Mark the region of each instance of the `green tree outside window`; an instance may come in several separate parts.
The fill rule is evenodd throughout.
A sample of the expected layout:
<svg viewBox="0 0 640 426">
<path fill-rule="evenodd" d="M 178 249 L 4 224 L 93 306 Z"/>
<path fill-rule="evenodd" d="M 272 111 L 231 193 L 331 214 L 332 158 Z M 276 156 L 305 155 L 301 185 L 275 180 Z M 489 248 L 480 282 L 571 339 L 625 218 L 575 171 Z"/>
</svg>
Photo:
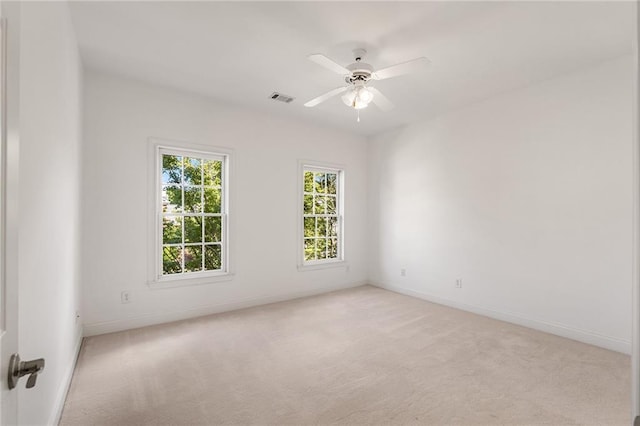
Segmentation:
<svg viewBox="0 0 640 426">
<path fill-rule="evenodd" d="M 162 275 L 168 275 L 194 272 L 222 270 L 223 262 L 223 242 L 224 218 L 222 214 L 223 200 L 223 161 L 204 157 L 162 154 L 162 168 L 161 172 L 162 196 Z"/>
</svg>

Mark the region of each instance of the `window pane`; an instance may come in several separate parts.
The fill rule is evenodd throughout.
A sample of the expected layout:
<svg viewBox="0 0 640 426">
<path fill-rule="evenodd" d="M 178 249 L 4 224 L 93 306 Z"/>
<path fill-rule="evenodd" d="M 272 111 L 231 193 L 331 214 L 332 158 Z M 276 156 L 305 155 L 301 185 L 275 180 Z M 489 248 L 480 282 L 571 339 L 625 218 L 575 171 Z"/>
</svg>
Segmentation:
<svg viewBox="0 0 640 426">
<path fill-rule="evenodd" d="M 194 272 L 202 270 L 202 246 L 198 245 L 199 246 L 186 246 L 184 250 L 184 260 L 185 272 Z"/>
<path fill-rule="evenodd" d="M 205 270 L 217 270 L 221 269 L 222 262 L 221 259 L 221 246 L 216 244 L 217 245 L 205 245 Z"/>
<path fill-rule="evenodd" d="M 305 261 L 314 260 L 315 258 L 315 240 L 311 238 L 304 240 L 304 251 Z"/>
<path fill-rule="evenodd" d="M 165 184 L 172 184 L 170 183 L 180 184 L 182 180 L 181 171 L 181 167 L 182 157 L 178 156 L 168 155 L 162 155 L 162 183 Z"/>
<path fill-rule="evenodd" d="M 183 152 L 171 147 L 172 152 L 160 150 L 160 159 L 159 209 L 162 222 L 161 235 L 157 237 L 162 257 L 161 275 L 180 274 L 180 278 L 188 276 L 182 274 L 192 273 L 196 274 L 205 270 L 225 270 L 226 254 L 223 250 L 223 238 L 226 216 L 224 198 L 226 194 L 224 184 L 225 161 L 220 154 L 211 153 L 210 158 L 202 158 L 210 155 L 187 150 Z M 309 209 L 313 210 L 313 198 Z"/>
<path fill-rule="evenodd" d="M 316 236 L 320 237 L 324 237 L 326 236 L 327 228 L 327 222 L 326 218 L 317 218 L 317 227 L 316 232 L 317 232 Z"/>
<path fill-rule="evenodd" d="M 163 244 L 178 244 L 182 243 L 182 218 L 178 216 L 164 216 L 163 219 Z"/>
<path fill-rule="evenodd" d="M 222 241 L 222 217 L 205 217 L 205 242 L 218 242 Z"/>
<path fill-rule="evenodd" d="M 205 201 L 204 210 L 205 213 L 221 213 L 221 189 L 217 188 L 205 188 L 204 191 L 204 203 Z"/>
<path fill-rule="evenodd" d="M 201 213 L 202 209 L 202 192 L 201 188 L 195 187 L 184 187 L 184 208 L 185 212 Z"/>
<path fill-rule="evenodd" d="M 326 199 L 326 210 L 327 214 L 336 214 L 336 204 L 337 200 L 335 196 L 327 196 Z"/>
<path fill-rule="evenodd" d="M 320 193 L 325 193 L 326 191 L 326 174 L 324 173 L 320 173 L 316 172 L 314 177 L 315 183 L 315 192 Z"/>
<path fill-rule="evenodd" d="M 165 186 L 162 190 L 162 211 L 165 213 L 177 213 L 182 212 L 182 191 L 181 187 L 177 186 Z"/>
<path fill-rule="evenodd" d="M 193 185 L 201 185 L 202 179 L 201 160 L 197 158 L 184 157 L 183 164 L 184 184 Z"/>
<path fill-rule="evenodd" d="M 322 238 L 318 238 L 317 240 L 316 238 L 316 255 L 317 259 L 325 259 L 326 257 L 326 239 Z"/>
<path fill-rule="evenodd" d="M 306 171 L 305 173 L 304 171 L 304 192 L 309 192 L 309 193 L 313 192 L 313 187 L 314 179 L 313 172 Z"/>
<path fill-rule="evenodd" d="M 327 235 L 331 237 L 337 237 L 338 235 L 338 219 L 334 217 L 331 217 L 327 219 L 328 234 Z"/>
<path fill-rule="evenodd" d="M 202 242 L 202 217 L 184 216 L 184 223 L 185 243 L 197 243 Z"/>
<path fill-rule="evenodd" d="M 308 218 L 304 218 L 304 237 L 311 237 L 315 236 L 315 218 L 311 217 L 306 217 Z"/>
<path fill-rule="evenodd" d="M 173 274 L 182 272 L 181 261 L 181 247 L 171 246 L 172 247 L 163 246 L 163 274 Z"/>
<path fill-rule="evenodd" d="M 314 197 L 314 214 L 325 214 L 325 196 L 317 195 L 315 196 Z"/>
<path fill-rule="evenodd" d="M 203 184 L 206 186 L 216 186 L 218 187 L 222 185 L 222 161 L 212 160 L 204 160 L 203 166 L 204 172 L 204 180 Z"/>
<path fill-rule="evenodd" d="M 328 240 L 328 258 L 337 258 L 338 256 L 338 240 L 335 238 L 333 238 Z"/>
<path fill-rule="evenodd" d="M 313 214 L 313 195 L 304 195 L 304 214 Z"/>
<path fill-rule="evenodd" d="M 311 170 L 303 170 L 303 228 L 304 262 L 314 263 L 328 259 L 339 259 L 341 255 L 339 248 L 342 243 L 341 238 L 340 227 L 342 210 L 338 199 L 341 195 L 341 172 L 332 170 L 317 171 L 310 165 Z"/>
<path fill-rule="evenodd" d="M 327 176 L 327 192 L 330 194 L 337 194 L 337 174 L 333 173 L 328 173 Z"/>
</svg>

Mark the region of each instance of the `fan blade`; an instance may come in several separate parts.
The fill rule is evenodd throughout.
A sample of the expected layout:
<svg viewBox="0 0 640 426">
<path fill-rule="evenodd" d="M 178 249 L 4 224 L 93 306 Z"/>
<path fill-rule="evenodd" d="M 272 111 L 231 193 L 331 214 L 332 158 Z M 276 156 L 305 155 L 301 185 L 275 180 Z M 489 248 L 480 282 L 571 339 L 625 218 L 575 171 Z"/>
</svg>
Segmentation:
<svg viewBox="0 0 640 426">
<path fill-rule="evenodd" d="M 347 90 L 349 88 L 347 87 L 339 87 L 328 92 L 305 103 L 304 106 L 307 107 L 313 107 L 327 100 L 332 97 L 337 95 Z"/>
<path fill-rule="evenodd" d="M 308 55 L 308 59 L 338 74 L 343 75 L 348 75 L 352 73 L 349 70 L 327 57 L 321 54 L 313 54 L 309 56 Z"/>
<path fill-rule="evenodd" d="M 366 87 L 374 95 L 372 101 L 375 105 L 383 111 L 388 111 L 394 108 L 396 106 L 377 89 L 373 87 Z"/>
<path fill-rule="evenodd" d="M 421 57 L 412 60 L 391 66 L 374 72 L 372 77 L 376 80 L 381 80 L 398 76 L 410 73 L 419 71 L 431 63 L 430 60 L 425 57 Z"/>
</svg>

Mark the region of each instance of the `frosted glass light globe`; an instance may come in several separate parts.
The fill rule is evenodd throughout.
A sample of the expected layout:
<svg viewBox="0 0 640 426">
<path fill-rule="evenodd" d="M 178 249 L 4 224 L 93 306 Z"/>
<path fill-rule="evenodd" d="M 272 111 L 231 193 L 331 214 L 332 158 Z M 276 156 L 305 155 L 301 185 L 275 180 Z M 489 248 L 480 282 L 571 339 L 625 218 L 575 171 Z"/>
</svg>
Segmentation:
<svg viewBox="0 0 640 426">
<path fill-rule="evenodd" d="M 373 93 L 369 91 L 366 87 L 362 87 L 358 89 L 358 98 L 363 102 L 367 104 L 371 102 L 373 98 Z"/>
<path fill-rule="evenodd" d="M 373 98 L 373 94 L 367 88 L 363 86 L 358 86 L 360 87 L 355 87 L 342 96 L 342 100 L 346 105 L 355 109 L 361 109 L 366 108 Z"/>
</svg>

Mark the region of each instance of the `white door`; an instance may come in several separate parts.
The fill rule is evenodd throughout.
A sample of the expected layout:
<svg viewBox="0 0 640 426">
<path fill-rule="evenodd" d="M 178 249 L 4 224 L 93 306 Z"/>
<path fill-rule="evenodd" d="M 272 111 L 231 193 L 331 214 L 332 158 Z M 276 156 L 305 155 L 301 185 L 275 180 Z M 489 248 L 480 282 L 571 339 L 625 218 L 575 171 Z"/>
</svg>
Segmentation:
<svg viewBox="0 0 640 426">
<path fill-rule="evenodd" d="M 0 138 L 1 142 L 0 157 L 0 369 L 0 425 L 17 425 L 18 393 L 16 388 L 10 390 L 8 384 L 9 361 L 12 354 L 18 352 L 18 200 L 19 108 L 19 58 L 20 8 L 17 2 L 0 1 L 0 14 L 2 25 L 0 48 L 1 52 L 0 81 Z"/>
<path fill-rule="evenodd" d="M 635 36 L 633 41 L 634 53 L 634 66 L 635 78 L 633 112 L 634 119 L 633 162 L 633 173 L 634 211 L 633 260 L 632 325 L 632 416 L 634 426 L 640 426 L 640 261 L 637 257 L 640 253 L 640 130 L 640 62 L 640 8 L 637 1 L 635 14 L 636 18 Z"/>
</svg>

